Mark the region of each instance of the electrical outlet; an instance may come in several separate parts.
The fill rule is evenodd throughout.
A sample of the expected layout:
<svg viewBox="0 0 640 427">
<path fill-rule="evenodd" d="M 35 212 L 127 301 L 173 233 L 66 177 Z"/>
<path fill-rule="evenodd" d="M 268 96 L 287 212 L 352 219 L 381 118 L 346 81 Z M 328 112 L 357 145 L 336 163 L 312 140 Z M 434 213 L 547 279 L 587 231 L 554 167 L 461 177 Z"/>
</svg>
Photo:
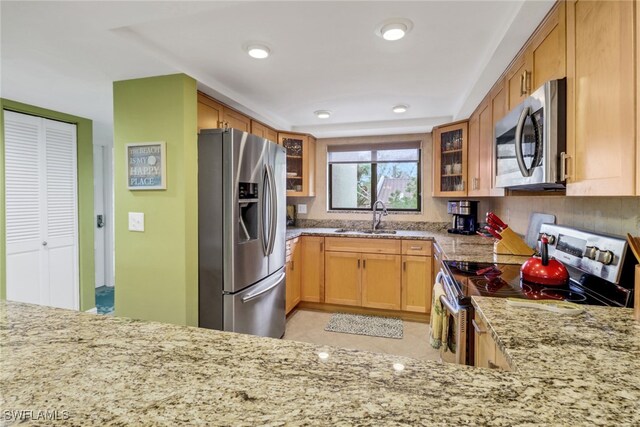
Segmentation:
<svg viewBox="0 0 640 427">
<path fill-rule="evenodd" d="M 129 231 L 144 232 L 144 213 L 130 212 L 128 214 L 128 227 Z"/>
<path fill-rule="evenodd" d="M 301 214 L 307 214 L 307 205 L 305 204 L 298 204 L 297 207 L 298 213 Z"/>
</svg>

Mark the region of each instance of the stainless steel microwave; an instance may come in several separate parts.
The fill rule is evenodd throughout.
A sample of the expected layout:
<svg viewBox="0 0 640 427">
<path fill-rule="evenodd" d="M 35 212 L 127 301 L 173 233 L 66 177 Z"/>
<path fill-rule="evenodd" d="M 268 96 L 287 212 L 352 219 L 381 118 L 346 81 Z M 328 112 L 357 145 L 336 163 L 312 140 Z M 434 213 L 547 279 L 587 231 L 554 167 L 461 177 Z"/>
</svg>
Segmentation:
<svg viewBox="0 0 640 427">
<path fill-rule="evenodd" d="M 535 91 L 519 105 L 508 113 L 505 117 L 496 123 L 495 130 L 494 161 L 495 187 L 528 190 L 556 190 L 565 188 L 564 157 L 566 153 L 566 79 L 548 81 Z"/>
</svg>

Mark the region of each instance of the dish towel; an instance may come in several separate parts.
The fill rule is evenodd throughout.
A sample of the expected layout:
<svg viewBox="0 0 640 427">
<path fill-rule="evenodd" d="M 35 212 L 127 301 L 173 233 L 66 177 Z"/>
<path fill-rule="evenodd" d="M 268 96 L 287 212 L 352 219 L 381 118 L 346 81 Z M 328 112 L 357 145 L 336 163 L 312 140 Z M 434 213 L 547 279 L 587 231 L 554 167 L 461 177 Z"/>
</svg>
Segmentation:
<svg viewBox="0 0 640 427">
<path fill-rule="evenodd" d="M 442 284 L 438 282 L 434 284 L 432 295 L 433 295 L 430 322 L 430 344 L 433 348 L 438 349 L 445 343 L 447 342 L 449 333 L 449 318 L 448 313 L 442 305 L 439 297 L 446 294 L 442 285 Z"/>
</svg>

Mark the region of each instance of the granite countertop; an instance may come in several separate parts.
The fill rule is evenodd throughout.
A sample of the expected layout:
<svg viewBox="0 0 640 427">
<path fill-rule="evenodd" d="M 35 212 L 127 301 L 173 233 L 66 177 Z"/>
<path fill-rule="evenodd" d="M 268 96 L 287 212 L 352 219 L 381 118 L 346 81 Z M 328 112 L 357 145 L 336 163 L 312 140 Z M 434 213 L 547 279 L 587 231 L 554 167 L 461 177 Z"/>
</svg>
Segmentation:
<svg viewBox="0 0 640 427">
<path fill-rule="evenodd" d="M 590 308 L 584 318 L 560 319 L 550 313 L 512 312 L 500 306 L 505 301 L 480 298 L 473 301 L 509 353 L 516 372 L 505 372 L 461 366 L 231 333 L 83 313 L 4 301 L 0 302 L 0 409 L 7 410 L 59 411 L 70 417 L 57 422 L 68 425 L 391 425 L 525 425 L 538 424 L 571 425 L 640 425 L 640 393 L 638 377 L 640 370 L 640 323 L 632 321 L 631 310 Z M 319 350 L 330 354 L 326 361 L 318 358 Z M 398 362 L 405 366 L 400 372 L 392 367 Z M 3 422 L 11 423 L 4 413 Z"/>
<path fill-rule="evenodd" d="M 364 238 L 409 239 L 432 240 L 436 242 L 442 251 L 445 258 L 458 261 L 493 262 L 522 264 L 528 257 L 509 255 L 498 255 L 493 253 L 493 243 L 489 240 L 476 235 L 469 236 L 453 234 L 438 230 L 427 230 L 423 231 L 413 230 L 397 230 L 397 234 L 370 234 L 354 232 L 336 232 L 336 228 L 288 228 L 286 234 L 287 240 L 306 235 L 330 237 L 353 237 Z"/>
</svg>

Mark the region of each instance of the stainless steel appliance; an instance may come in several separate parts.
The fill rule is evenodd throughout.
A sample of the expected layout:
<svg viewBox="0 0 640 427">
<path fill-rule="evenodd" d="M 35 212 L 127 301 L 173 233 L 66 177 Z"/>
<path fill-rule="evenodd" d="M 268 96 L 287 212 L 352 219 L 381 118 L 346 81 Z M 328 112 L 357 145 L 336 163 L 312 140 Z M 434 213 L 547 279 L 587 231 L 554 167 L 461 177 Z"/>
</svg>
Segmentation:
<svg viewBox="0 0 640 427">
<path fill-rule="evenodd" d="M 285 249 L 286 199 L 285 195 L 286 157 L 284 148 L 263 138 L 234 129 L 210 129 L 200 131 L 198 140 L 199 268 L 199 326 L 209 328 L 278 338 L 283 336 L 285 328 Z"/>
<path fill-rule="evenodd" d="M 468 235 L 475 234 L 477 230 L 477 213 L 478 201 L 460 200 L 456 200 L 454 201 L 448 201 L 447 206 L 448 213 L 452 215 L 452 228 L 448 229 L 449 233 L 461 234 Z"/>
<path fill-rule="evenodd" d="M 613 236 L 607 236 L 552 224 L 542 224 L 540 236 L 547 236 L 549 255 L 563 262 L 570 274 L 569 283 L 563 287 L 548 287 L 522 282 L 519 264 L 479 263 L 444 260 L 437 279 L 442 284 L 446 294 L 440 298 L 450 317 L 450 325 L 453 325 L 453 338 L 457 343 L 456 354 L 442 353 L 442 360 L 463 364 L 473 364 L 474 356 L 474 311 L 470 301 L 471 296 L 510 297 L 530 299 L 553 299 L 585 304 L 615 307 L 633 307 L 634 269 L 636 261 L 627 248 L 627 243 L 625 239 Z"/>
<path fill-rule="evenodd" d="M 539 88 L 495 125 L 495 139 L 494 154 L 496 187 L 529 190 L 546 190 L 561 189 L 565 188 L 566 163 L 566 79 L 549 81 Z"/>
</svg>

